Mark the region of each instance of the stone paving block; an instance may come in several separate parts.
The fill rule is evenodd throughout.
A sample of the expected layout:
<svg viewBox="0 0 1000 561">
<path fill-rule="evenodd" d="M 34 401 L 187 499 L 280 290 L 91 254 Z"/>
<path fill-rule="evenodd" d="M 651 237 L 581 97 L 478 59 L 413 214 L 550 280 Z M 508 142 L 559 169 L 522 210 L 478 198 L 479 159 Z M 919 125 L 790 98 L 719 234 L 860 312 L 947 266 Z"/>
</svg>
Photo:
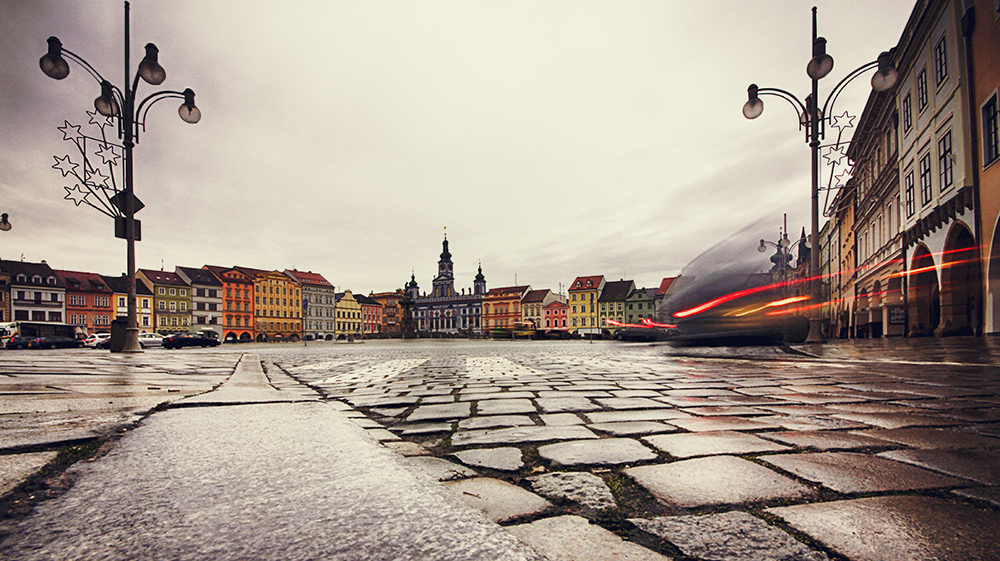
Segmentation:
<svg viewBox="0 0 1000 561">
<path fill-rule="evenodd" d="M 459 397 L 459 401 L 499 400 L 508 399 L 530 399 L 534 397 L 533 393 L 525 391 L 498 392 L 488 393 L 479 392 L 473 393 L 461 393 Z"/>
<path fill-rule="evenodd" d="M 961 424 L 958 420 L 908 413 L 835 413 L 832 417 L 855 421 L 882 428 L 891 429 L 915 426 L 944 426 Z"/>
<path fill-rule="evenodd" d="M 415 435 L 430 434 L 442 432 L 450 432 L 453 426 L 449 423 L 404 423 L 395 425 L 388 430 L 405 435 Z"/>
<path fill-rule="evenodd" d="M 649 410 L 621 411 L 601 411 L 584 413 L 584 416 L 593 423 L 605 423 L 639 421 L 654 421 L 687 418 L 691 418 L 691 415 L 682 412 L 676 409 L 653 409 Z"/>
<path fill-rule="evenodd" d="M 383 445 L 390 449 L 391 449 L 404 456 L 410 457 L 417 456 L 429 456 L 431 452 L 419 444 L 408 441 L 400 440 L 398 441 L 389 441 L 383 442 Z"/>
<path fill-rule="evenodd" d="M 903 428 L 899 429 L 878 429 L 863 431 L 857 431 L 853 433 L 917 448 L 934 449 L 983 448 L 1000 448 L 1000 439 L 952 429 L 924 428 Z"/>
<path fill-rule="evenodd" d="M 882 452 L 879 456 L 977 482 L 986 485 L 1000 485 L 1000 451 L 994 450 L 961 449 L 949 450 L 907 449 Z"/>
<path fill-rule="evenodd" d="M 617 398 L 627 398 L 644 397 L 648 398 L 653 397 L 663 397 L 663 392 L 651 389 L 624 389 L 622 390 L 614 390 L 610 393 Z"/>
<path fill-rule="evenodd" d="M 735 396 L 739 394 L 729 390 L 709 388 L 699 388 L 695 389 L 675 389 L 667 390 L 664 392 L 666 396 L 675 397 L 701 397 L 724 396 Z"/>
<path fill-rule="evenodd" d="M 684 412 L 701 417 L 722 416 L 734 415 L 735 416 L 746 416 L 765 415 L 770 414 L 766 411 L 752 407 L 742 406 L 709 406 L 705 407 L 692 407 L 680 409 Z"/>
<path fill-rule="evenodd" d="M 440 396 L 430 396 L 421 398 L 420 403 L 421 405 L 440 404 L 454 403 L 456 401 L 454 396 L 450 395 L 444 395 Z"/>
<path fill-rule="evenodd" d="M 593 411 L 601 408 L 589 399 L 581 396 L 575 397 L 565 397 L 539 398 L 535 401 L 539 407 L 543 412 L 550 413 L 564 412 L 585 411 Z"/>
<path fill-rule="evenodd" d="M 736 455 L 765 452 L 789 451 L 789 447 L 747 434 L 730 431 L 716 431 L 712 432 L 687 433 L 659 435 L 644 437 L 643 440 L 674 457 L 681 458 L 687 458 L 696 456 L 728 454 Z"/>
<path fill-rule="evenodd" d="M 678 419 L 670 420 L 668 423 L 693 432 L 702 432 L 732 430 L 736 431 L 745 430 L 779 429 L 784 427 L 776 424 L 738 417 L 696 417 L 698 418 Z"/>
<path fill-rule="evenodd" d="M 578 425 L 584 424 L 584 422 L 578 415 L 571 413 L 555 413 L 553 414 L 543 414 L 539 415 L 540 420 L 546 425 L 555 426 Z"/>
<path fill-rule="evenodd" d="M 651 421 L 633 421 L 631 422 L 595 423 L 587 425 L 588 428 L 616 436 L 623 436 L 653 434 L 672 432 L 679 430 L 674 426 L 659 422 Z"/>
<path fill-rule="evenodd" d="M 564 390 L 542 391 L 538 392 L 538 399 L 558 399 L 581 398 L 587 399 L 600 397 L 607 398 L 612 397 L 609 391 L 580 391 L 575 385 Z"/>
<path fill-rule="evenodd" d="M 821 450 L 851 449 L 871 447 L 881 447 L 892 446 L 892 443 L 860 433 L 848 433 L 839 431 L 812 430 L 806 431 L 770 432 L 759 433 L 761 437 L 797 447 Z"/>
<path fill-rule="evenodd" d="M 0 455 L 0 495 L 7 493 L 50 462 L 57 456 L 57 451 L 37 452 Z"/>
<path fill-rule="evenodd" d="M 984 408 L 955 410 L 941 412 L 945 417 L 963 421 L 976 422 L 990 422 L 1000 420 L 1000 408 L 992 407 L 994 408 Z"/>
<path fill-rule="evenodd" d="M 477 415 L 505 415 L 535 413 L 537 412 L 536 408 L 532 402 L 528 399 L 493 399 L 489 400 L 482 400 L 477 402 Z"/>
<path fill-rule="evenodd" d="M 551 498 L 567 499 L 588 507 L 598 510 L 617 507 L 613 494 L 601 477 L 588 472 L 555 472 L 528 478 L 534 491 L 544 496 Z"/>
<path fill-rule="evenodd" d="M 752 515 L 741 511 L 699 516 L 679 516 L 648 519 L 629 519 L 630 522 L 644 531 L 659 537 L 674 544 L 686 555 L 707 561 L 823 561 L 829 559 L 825 553 L 814 551 L 785 532 Z"/>
<path fill-rule="evenodd" d="M 656 459 L 657 455 L 651 450 L 635 440 L 622 438 L 608 438 L 604 439 L 564 442 L 542 446 L 538 450 L 539 456 L 557 465 L 569 466 L 576 465 L 610 465 L 625 464 Z"/>
<path fill-rule="evenodd" d="M 417 456 L 409 458 L 411 462 L 429 474 L 438 481 L 446 481 L 474 477 L 478 476 L 478 472 L 467 467 L 433 456 Z"/>
<path fill-rule="evenodd" d="M 511 526 L 505 529 L 552 561 L 669 561 L 669 558 L 636 544 L 624 541 L 613 533 L 589 522 L 586 518 L 570 515 L 565 515 L 541 520 L 527 524 Z"/>
<path fill-rule="evenodd" d="M 758 408 L 776 413 L 780 415 L 799 416 L 827 415 L 840 412 L 827 406 L 821 405 L 766 405 Z"/>
<path fill-rule="evenodd" d="M 510 444 L 556 440 L 573 440 L 599 437 L 582 426 L 525 426 L 500 429 L 492 429 L 456 432 L 452 437 L 452 445 L 457 446 L 475 445 Z"/>
<path fill-rule="evenodd" d="M 552 506 L 549 501 L 519 487 L 498 479 L 478 477 L 476 478 L 445 482 L 446 487 L 457 494 L 465 503 L 474 508 L 481 511 L 491 520 L 498 523 L 525 516 L 539 514 Z"/>
<path fill-rule="evenodd" d="M 521 449 L 510 447 L 501 447 L 503 448 L 481 449 L 476 449 L 458 452 L 452 454 L 465 464 L 470 465 L 489 468 L 504 471 L 516 471 L 523 467 L 522 454 Z"/>
<path fill-rule="evenodd" d="M 472 430 L 502 427 L 530 426 L 535 424 L 529 417 L 521 415 L 493 415 L 489 416 L 482 416 L 472 417 L 459 421 L 458 426 L 461 429 Z"/>
<path fill-rule="evenodd" d="M 793 403 L 806 404 L 826 404 L 849 403 L 860 402 L 863 398 L 839 396 L 824 394 L 812 394 L 793 393 L 789 394 L 776 394 L 771 397 Z"/>
<path fill-rule="evenodd" d="M 754 420 L 776 424 L 788 430 L 797 431 L 836 430 L 849 429 L 860 429 L 869 428 L 870 426 L 865 424 L 838 418 L 819 416 L 800 416 L 770 415 L 762 417 L 755 417 Z"/>
<path fill-rule="evenodd" d="M 998 558 L 996 530 L 1000 525 L 1000 513 L 977 509 L 954 502 L 932 497 L 912 496 L 891 496 L 808 504 L 767 509 L 771 513 L 781 517 L 794 527 L 826 545 L 838 553 L 856 561 L 942 560 L 953 561 L 979 561 Z"/>
<path fill-rule="evenodd" d="M 611 397 L 609 398 L 595 398 L 594 400 L 603 407 L 608 409 L 617 410 L 654 409 L 661 408 L 670 408 L 668 404 L 645 397 Z"/>
<path fill-rule="evenodd" d="M 400 437 L 386 429 L 364 429 L 368 434 L 377 440 L 381 442 L 387 441 L 400 440 Z"/>
<path fill-rule="evenodd" d="M 1000 487 L 990 486 L 983 486 L 952 490 L 953 494 L 972 499 L 988 502 L 1000 508 Z"/>
<path fill-rule="evenodd" d="M 405 420 L 410 423 L 422 421 L 441 420 L 456 420 L 466 418 L 471 415 L 471 404 L 468 402 L 456 403 L 425 405 L 418 406 Z"/>
<path fill-rule="evenodd" d="M 747 460 L 731 456 L 714 456 L 662 464 L 629 468 L 624 471 L 663 503 L 685 507 L 692 507 L 765 501 L 774 499 L 803 497 L 810 493 L 809 489 L 793 480 Z"/>
<path fill-rule="evenodd" d="M 961 480 L 940 475 L 933 472 L 876 456 L 851 452 L 823 452 L 814 453 L 762 456 L 762 460 L 801 477 L 842 493 L 857 493 L 883 491 L 898 491 L 957 486 L 968 483 Z"/>
</svg>

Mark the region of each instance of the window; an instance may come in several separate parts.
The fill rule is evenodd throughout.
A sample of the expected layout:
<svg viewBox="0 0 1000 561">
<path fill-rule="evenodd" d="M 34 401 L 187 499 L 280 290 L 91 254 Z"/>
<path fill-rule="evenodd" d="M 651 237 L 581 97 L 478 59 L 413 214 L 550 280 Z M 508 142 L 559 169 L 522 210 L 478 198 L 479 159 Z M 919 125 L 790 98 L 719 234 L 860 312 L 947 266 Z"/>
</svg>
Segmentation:
<svg viewBox="0 0 1000 561">
<path fill-rule="evenodd" d="M 921 205 L 926 205 L 930 202 L 932 193 L 932 187 L 930 165 L 930 154 L 928 153 L 921 158 L 919 165 L 919 177 L 921 192 Z"/>
<path fill-rule="evenodd" d="M 166 301 L 161 300 L 161 301 L 158 302 L 158 309 L 162 311 L 165 311 L 166 309 Z"/>
<path fill-rule="evenodd" d="M 926 67 L 920 71 L 917 77 L 917 95 L 918 111 L 921 112 L 926 108 L 928 102 L 927 91 L 927 84 Z"/>
<path fill-rule="evenodd" d="M 170 288 L 169 289 L 169 295 L 174 296 L 176 295 L 176 289 L 172 287 Z"/>
<path fill-rule="evenodd" d="M 145 298 L 143 298 L 142 301 L 142 308 L 144 309 L 148 309 L 149 307 L 149 299 Z"/>
<path fill-rule="evenodd" d="M 913 216 L 915 211 L 914 190 L 914 180 L 913 173 L 911 170 L 906 176 L 904 180 L 905 208 L 907 217 Z"/>
<path fill-rule="evenodd" d="M 936 85 L 940 86 L 948 77 L 947 60 L 947 55 L 945 45 L 945 37 L 942 37 L 935 47 L 935 71 Z"/>
<path fill-rule="evenodd" d="M 177 310 L 177 302 L 173 301 L 169 301 L 169 311 L 172 312 L 176 312 Z"/>
<path fill-rule="evenodd" d="M 187 290 L 185 289 L 180 289 L 179 294 L 181 296 L 187 296 Z"/>
<path fill-rule="evenodd" d="M 950 130 L 938 141 L 940 186 L 941 191 L 948 189 L 953 183 L 953 158 L 951 132 Z"/>
<path fill-rule="evenodd" d="M 163 287 L 159 287 L 158 290 L 158 294 L 161 295 L 165 295 L 166 293 L 166 289 Z"/>
<path fill-rule="evenodd" d="M 908 92 L 903 99 L 903 132 L 909 131 L 913 124 L 913 104 L 910 100 L 910 95 Z"/>
<path fill-rule="evenodd" d="M 187 302 L 183 302 L 183 301 L 179 303 L 180 309 L 180 311 L 187 311 Z"/>
<path fill-rule="evenodd" d="M 998 136 L 998 119 L 997 96 L 995 93 L 988 102 L 982 107 L 983 139 L 983 153 L 984 165 L 992 163 L 1000 157 L 1000 136 Z"/>
<path fill-rule="evenodd" d="M 126 307 L 126 298 L 124 297 L 118 297 L 118 307 L 123 308 L 121 307 Z"/>
</svg>

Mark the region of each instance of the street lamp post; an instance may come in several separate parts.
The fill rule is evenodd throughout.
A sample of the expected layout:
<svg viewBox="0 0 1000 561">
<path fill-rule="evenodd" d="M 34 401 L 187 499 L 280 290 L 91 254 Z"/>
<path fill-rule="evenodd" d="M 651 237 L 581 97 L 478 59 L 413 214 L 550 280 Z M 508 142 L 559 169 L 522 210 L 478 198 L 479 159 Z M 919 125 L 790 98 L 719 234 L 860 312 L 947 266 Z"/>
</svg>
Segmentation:
<svg viewBox="0 0 1000 561">
<path fill-rule="evenodd" d="M 806 342 L 819 343 L 825 340 L 821 324 L 820 307 L 822 300 L 819 258 L 819 152 L 821 141 L 824 137 L 826 117 L 832 112 L 832 106 L 845 86 L 866 71 L 877 68 L 871 80 L 872 89 L 879 92 L 888 90 L 895 85 L 898 75 L 891 63 L 891 52 L 882 52 L 875 61 L 866 64 L 852 71 L 833 88 L 821 109 L 818 103 L 818 82 L 833 69 L 833 59 L 826 52 L 826 39 L 817 35 L 817 7 L 812 7 L 812 58 L 807 66 L 807 73 L 811 79 L 811 93 L 804 102 L 786 90 L 774 88 L 759 88 L 755 83 L 748 87 L 748 100 L 743 107 L 743 114 L 748 119 L 755 119 L 763 112 L 763 103 L 759 95 L 773 95 L 789 101 L 799 114 L 799 124 L 806 129 L 806 140 L 811 150 L 811 230 L 809 239 L 810 247 L 810 294 L 813 304 L 810 316 L 810 328 Z"/>
<path fill-rule="evenodd" d="M 40 68 L 48 76 L 59 81 L 69 76 L 70 70 L 67 58 L 82 66 L 100 85 L 102 94 L 94 100 L 95 109 L 102 115 L 117 120 L 118 134 L 124 148 L 124 188 L 117 202 L 123 215 L 124 234 L 127 244 L 127 327 L 124 340 L 119 343 L 113 342 L 112 349 L 133 353 L 142 352 L 138 337 L 139 329 L 137 312 L 135 242 L 137 238 L 135 215 L 138 201 L 133 193 L 133 162 L 132 153 L 140 131 L 145 129 L 145 117 L 151 106 L 162 99 L 175 98 L 184 100 L 178 110 L 181 120 L 193 124 L 200 120 L 201 113 L 194 103 L 194 92 L 190 89 L 179 91 L 164 90 L 153 93 L 136 103 L 136 94 L 140 76 L 147 84 L 160 85 L 165 79 L 165 71 L 158 61 L 158 48 L 150 42 L 145 47 L 146 54 L 140 63 L 130 87 L 130 51 L 129 18 L 130 3 L 126 1 L 124 5 L 124 89 L 117 87 L 107 80 L 85 59 L 63 47 L 59 39 L 53 36 L 48 39 L 48 51 L 39 61 Z"/>
</svg>

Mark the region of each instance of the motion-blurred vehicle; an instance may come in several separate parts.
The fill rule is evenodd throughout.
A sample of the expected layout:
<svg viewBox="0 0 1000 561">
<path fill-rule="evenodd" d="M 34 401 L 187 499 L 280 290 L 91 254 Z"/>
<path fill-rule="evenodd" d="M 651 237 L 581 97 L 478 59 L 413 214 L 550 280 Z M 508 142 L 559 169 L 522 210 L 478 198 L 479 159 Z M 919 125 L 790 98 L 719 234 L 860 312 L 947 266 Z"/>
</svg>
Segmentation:
<svg viewBox="0 0 1000 561">
<path fill-rule="evenodd" d="M 188 332 L 170 334 L 162 339 L 162 346 L 167 349 L 171 349 L 194 346 L 205 347 L 211 347 L 218 346 L 220 343 L 217 336 L 213 337 L 214 331 L 211 335 L 205 332 L 194 333 Z"/>
<path fill-rule="evenodd" d="M 8 349 L 26 349 L 34 338 L 34 337 L 13 336 L 8 338 L 5 347 Z"/>
<path fill-rule="evenodd" d="M 84 344 L 83 340 L 69 337 L 59 336 L 50 336 L 46 337 L 40 337 L 32 339 L 28 344 L 28 348 L 37 349 L 75 348 L 82 348 Z"/>
<path fill-rule="evenodd" d="M 162 343 L 164 336 L 157 333 L 141 332 L 138 336 L 140 344 L 143 348 L 157 346 L 162 346 Z"/>
<path fill-rule="evenodd" d="M 110 337 L 110 333 L 96 333 L 90 335 L 84 339 L 84 346 L 92 348 L 96 348 L 98 344 L 109 339 Z"/>
</svg>

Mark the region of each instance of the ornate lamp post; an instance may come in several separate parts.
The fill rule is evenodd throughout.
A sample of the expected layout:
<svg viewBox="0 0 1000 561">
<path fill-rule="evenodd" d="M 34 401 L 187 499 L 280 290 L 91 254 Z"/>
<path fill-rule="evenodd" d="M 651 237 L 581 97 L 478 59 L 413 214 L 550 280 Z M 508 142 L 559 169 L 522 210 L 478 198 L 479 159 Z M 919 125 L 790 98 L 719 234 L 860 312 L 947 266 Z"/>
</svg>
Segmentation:
<svg viewBox="0 0 1000 561">
<path fill-rule="evenodd" d="M 814 307 L 810 316 L 810 326 L 807 342 L 817 343 L 825 340 L 822 330 L 819 304 L 823 301 L 820 278 L 819 221 L 819 151 L 821 141 L 824 137 L 826 121 L 838 96 L 845 86 L 866 71 L 878 67 L 870 82 L 875 91 L 886 91 L 894 86 L 899 75 L 892 65 L 890 52 L 882 52 L 875 61 L 866 64 L 852 71 L 833 88 L 821 109 L 818 104 L 818 82 L 832 70 L 834 61 L 826 52 L 826 39 L 817 36 L 817 7 L 812 7 L 812 58 L 806 68 L 812 83 L 812 92 L 803 102 L 786 90 L 774 88 L 759 88 L 755 83 L 748 87 L 748 100 L 743 107 L 743 114 L 748 119 L 754 119 L 761 115 L 764 105 L 759 95 L 773 95 L 789 101 L 799 115 L 800 128 L 805 127 L 806 139 L 811 151 L 811 188 L 810 277 L 810 292 Z"/>
<path fill-rule="evenodd" d="M 139 329 L 137 316 L 135 245 L 137 231 L 134 213 L 142 207 L 133 192 L 133 162 L 132 153 L 140 131 L 145 129 L 145 117 L 151 106 L 162 99 L 174 98 L 183 100 L 178 111 L 182 120 L 192 124 L 200 121 L 201 113 L 194 103 L 194 92 L 190 89 L 179 91 L 164 90 L 153 93 L 136 103 L 136 96 L 139 78 L 152 85 L 159 85 L 166 79 L 165 71 L 158 61 L 158 49 L 152 42 L 145 46 L 145 54 L 130 85 L 130 68 L 129 2 L 124 2 L 124 89 L 114 86 L 83 58 L 63 47 L 59 39 L 53 36 L 48 39 L 48 51 L 39 61 L 40 68 L 50 78 L 61 80 L 70 74 L 69 59 L 83 67 L 100 85 L 102 91 L 93 104 L 100 114 L 117 122 L 118 135 L 124 148 L 124 188 L 113 202 L 123 215 L 116 223 L 116 236 L 125 238 L 127 243 L 127 330 L 123 341 L 113 341 L 111 347 L 122 352 L 142 352 L 138 338 Z"/>
</svg>

